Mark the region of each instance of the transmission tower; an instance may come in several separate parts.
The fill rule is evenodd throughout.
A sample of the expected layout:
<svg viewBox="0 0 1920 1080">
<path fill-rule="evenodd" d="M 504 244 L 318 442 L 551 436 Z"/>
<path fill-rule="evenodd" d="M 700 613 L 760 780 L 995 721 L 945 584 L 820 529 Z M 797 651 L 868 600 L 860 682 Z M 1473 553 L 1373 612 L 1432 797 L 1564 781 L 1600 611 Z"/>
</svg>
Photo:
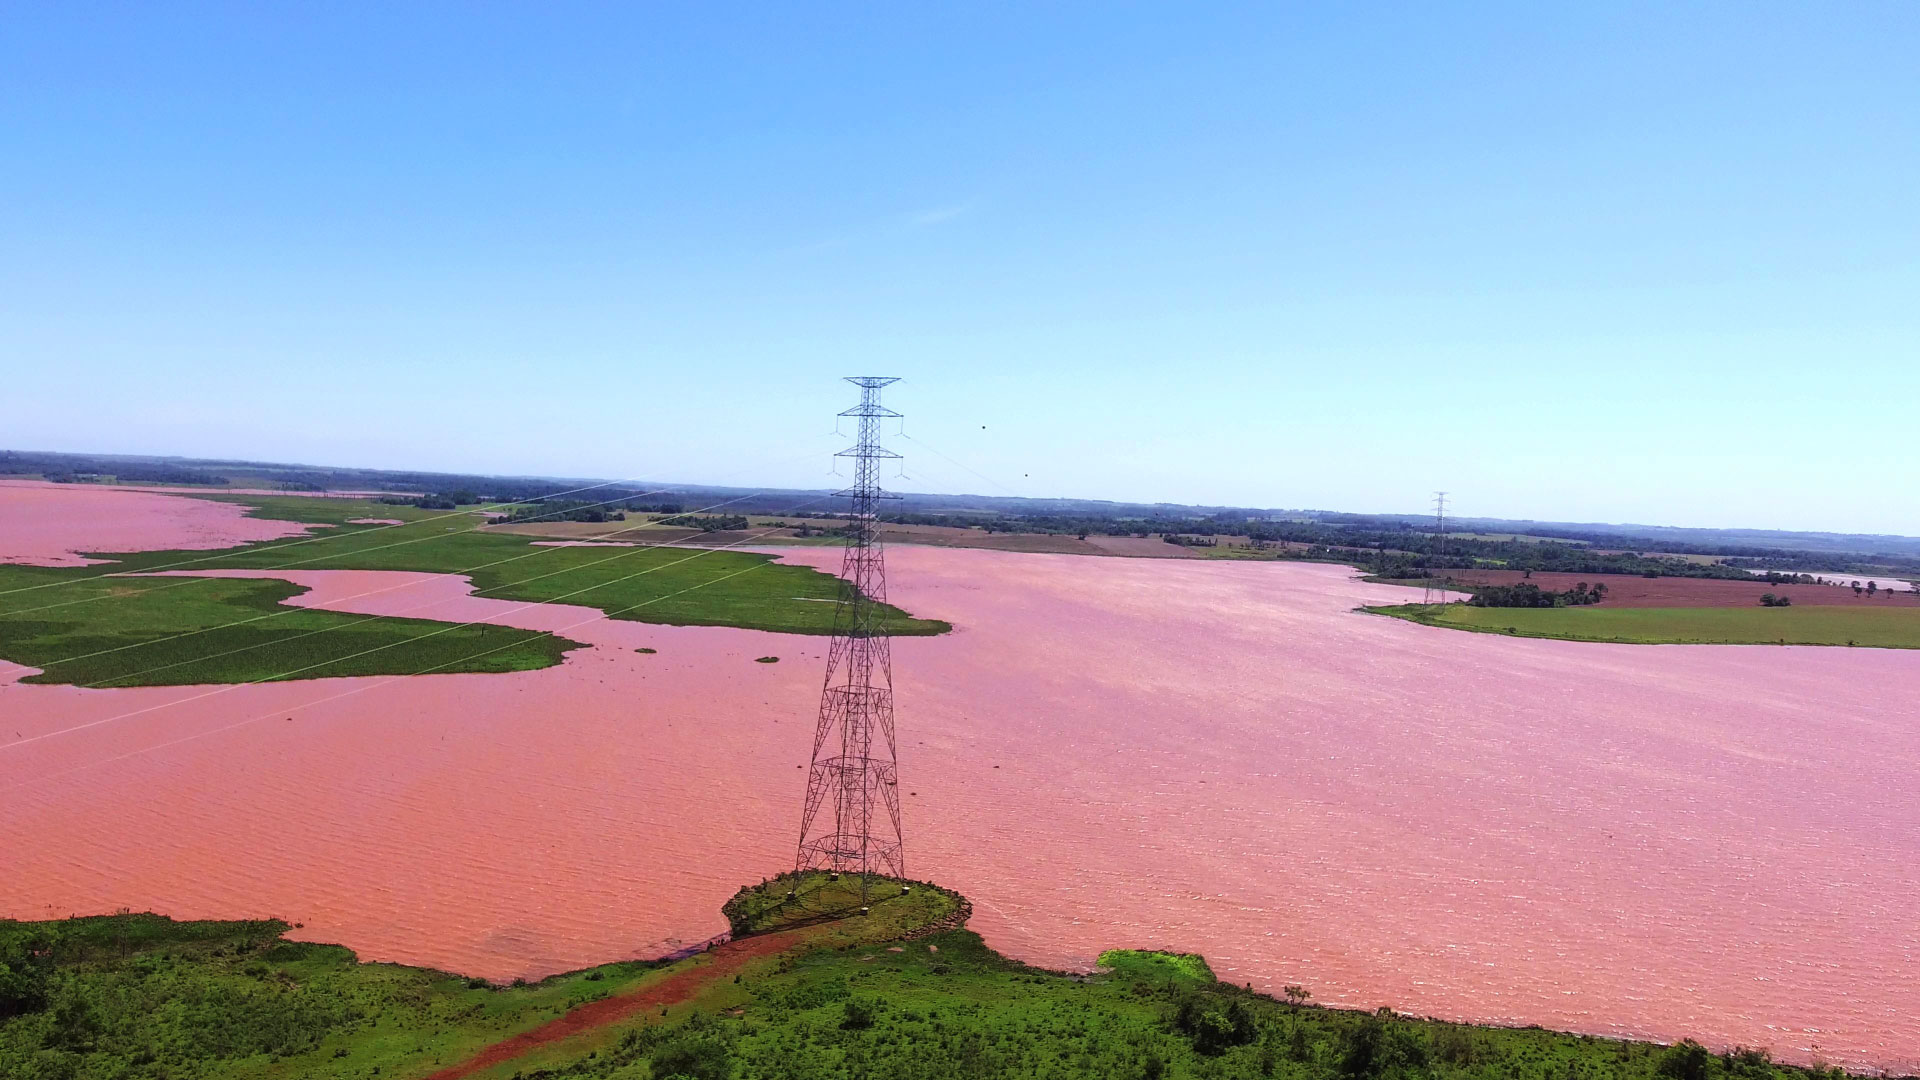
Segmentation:
<svg viewBox="0 0 1920 1080">
<path fill-rule="evenodd" d="M 899 498 L 881 489 L 877 477 L 880 462 L 901 457 L 879 444 L 880 421 L 902 415 L 879 404 L 882 388 L 899 380 L 892 377 L 848 377 L 861 391 L 860 404 L 838 415 L 858 421 L 857 443 L 836 455 L 853 461 L 853 483 L 837 494 L 851 499 L 840 585 L 815 736 L 795 870 L 821 869 L 861 874 L 864 905 L 871 875 L 905 876 L 897 778 L 889 640 L 882 613 L 886 592 L 883 552 L 877 533 L 876 506 L 882 500 Z"/>
<path fill-rule="evenodd" d="M 1448 492 L 1436 490 L 1432 504 L 1435 514 L 1437 541 L 1437 554 L 1442 563 L 1446 554 L 1446 504 Z M 1427 580 L 1422 603 L 1431 604 L 1444 601 L 1446 591 L 1444 587 L 1436 586 L 1430 573 Z"/>
</svg>

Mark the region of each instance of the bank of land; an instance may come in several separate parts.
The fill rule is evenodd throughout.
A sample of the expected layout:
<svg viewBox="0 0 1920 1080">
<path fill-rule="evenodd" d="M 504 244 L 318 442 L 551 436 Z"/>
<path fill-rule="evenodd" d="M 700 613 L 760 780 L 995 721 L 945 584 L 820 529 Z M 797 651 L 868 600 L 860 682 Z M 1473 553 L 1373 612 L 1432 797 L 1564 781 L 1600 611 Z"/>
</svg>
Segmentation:
<svg viewBox="0 0 1920 1080">
<path fill-rule="evenodd" d="M 1440 605 L 1421 604 L 1375 607 L 1366 610 L 1433 626 L 1514 636 L 1638 644 L 1756 644 L 1920 648 L 1920 612 L 1913 609 L 1800 606 L 1788 607 L 1701 607 L 1671 608 L 1590 606 L 1533 608 L 1477 607 L 1462 603 Z"/>
<path fill-rule="evenodd" d="M 1714 1053 L 1689 1042 L 1676 1047 L 1525 1029 L 1483 1027 L 1313 1006 L 1306 987 L 1277 999 L 1218 981 L 1200 956 L 1116 950 L 1089 976 L 1033 969 L 998 956 L 965 928 L 960 898 L 923 884 L 880 883 L 869 916 L 857 915 L 851 877 L 832 885 L 816 874 L 746 888 L 728 909 L 750 900 L 749 936 L 679 961 L 618 963 L 504 988 L 424 969 L 358 962 L 346 948 L 286 941 L 278 922 L 176 922 L 145 914 L 30 923 L 0 921 L 0 1076 L 76 1078 L 362 1078 L 549 1077 L 718 1080 L 902 1077 L 1206 1078 L 1580 1080 L 1805 1080 L 1840 1076 L 1838 1070 L 1781 1066 L 1760 1049 Z M 791 919 L 758 917 L 797 891 Z"/>
<path fill-rule="evenodd" d="M 1527 598 L 1551 603 L 1553 597 L 1581 597 L 1579 602 L 1548 606 L 1481 606 L 1477 603 L 1417 604 L 1372 607 L 1369 611 L 1438 627 L 1518 636 L 1640 644 L 1783 644 L 1902 648 L 1920 648 L 1920 596 L 1901 582 L 1893 589 L 1872 578 L 1860 586 L 1742 579 L 1592 575 L 1489 570 L 1464 570 L 1441 573 L 1432 581 L 1485 598 L 1529 587 L 1539 591 Z M 1420 580 L 1406 578 L 1401 583 L 1419 586 Z"/>
</svg>

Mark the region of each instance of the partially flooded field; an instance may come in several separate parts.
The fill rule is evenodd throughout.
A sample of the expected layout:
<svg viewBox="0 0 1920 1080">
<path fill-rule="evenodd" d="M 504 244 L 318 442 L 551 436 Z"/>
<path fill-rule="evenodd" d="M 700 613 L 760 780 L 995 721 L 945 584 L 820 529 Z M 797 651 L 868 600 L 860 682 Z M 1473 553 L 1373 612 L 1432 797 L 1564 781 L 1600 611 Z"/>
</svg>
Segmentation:
<svg viewBox="0 0 1920 1080">
<path fill-rule="evenodd" d="M 1920 653 L 1870 650 L 1609 646 L 1460 634 L 1351 611 L 1410 595 L 1323 565 L 1117 559 L 899 546 L 890 551 L 892 599 L 916 615 L 953 621 L 953 634 L 895 641 L 909 870 L 970 895 L 977 928 L 1000 950 L 1045 966 L 1087 965 L 1108 946 L 1204 951 L 1224 978 L 1272 990 L 1298 982 L 1323 1001 L 1461 1018 L 1772 1047 L 1781 1056 L 1911 1070 L 1920 1056 L 1920 722 Z M 608 621 L 591 609 L 476 600 L 450 575 L 346 571 L 279 574 L 313 588 L 294 604 L 555 630 L 588 645 L 551 669 L 509 673 L 120 690 L 0 684 L 0 913 L 24 918 L 147 907 L 183 917 L 282 916 L 365 955 L 505 979 L 663 951 L 721 930 L 718 901 L 790 860 L 825 638 Z M 784 548 L 784 559 L 832 569 L 837 551 Z"/>
</svg>

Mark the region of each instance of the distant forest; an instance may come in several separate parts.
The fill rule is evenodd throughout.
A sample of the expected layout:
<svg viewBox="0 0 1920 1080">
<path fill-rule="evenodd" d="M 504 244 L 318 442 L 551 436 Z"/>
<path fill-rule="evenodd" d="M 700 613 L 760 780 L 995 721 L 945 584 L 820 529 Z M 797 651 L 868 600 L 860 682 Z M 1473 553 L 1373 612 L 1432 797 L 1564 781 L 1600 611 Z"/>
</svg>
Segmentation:
<svg viewBox="0 0 1920 1080">
<path fill-rule="evenodd" d="M 0 475 L 36 475 L 57 483 L 123 482 L 180 485 L 224 486 L 230 482 L 222 475 L 202 469 L 159 461 L 0 451 Z"/>
<path fill-rule="evenodd" d="M 902 493 L 890 521 L 978 528 L 986 531 L 1115 536 L 1243 537 L 1272 556 L 1352 563 L 1386 576 L 1421 578 L 1449 570 L 1488 567 L 1587 574 L 1628 574 L 1745 579 L 1750 571 L 1851 574 L 1900 578 L 1920 578 L 1920 537 L 1461 518 L 1442 548 L 1429 516 L 1381 514 L 991 496 Z M 618 520 L 627 513 L 683 514 L 686 508 L 726 502 L 732 515 L 767 514 L 801 518 L 832 517 L 832 513 L 797 511 L 820 505 L 830 493 L 817 490 L 755 490 L 708 486 L 321 467 L 242 461 L 0 450 L 0 475 L 28 475 L 69 482 L 120 482 L 277 488 L 290 491 L 355 490 L 393 493 L 392 500 L 433 508 L 497 502 L 513 521 Z M 1468 533 L 1527 535 L 1527 540 L 1469 539 Z"/>
</svg>

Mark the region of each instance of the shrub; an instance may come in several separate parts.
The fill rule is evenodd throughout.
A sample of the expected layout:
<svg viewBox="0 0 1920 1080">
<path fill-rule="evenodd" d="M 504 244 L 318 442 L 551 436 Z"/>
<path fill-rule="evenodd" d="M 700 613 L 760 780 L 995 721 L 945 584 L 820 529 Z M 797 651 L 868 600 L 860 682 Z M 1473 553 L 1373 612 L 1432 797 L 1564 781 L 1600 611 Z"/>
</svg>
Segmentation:
<svg viewBox="0 0 1920 1080">
<path fill-rule="evenodd" d="M 1707 1080 L 1713 1056 L 1697 1041 L 1686 1039 L 1664 1051 L 1656 1066 L 1656 1075 L 1673 1080 Z"/>
<path fill-rule="evenodd" d="M 1471 1066 L 1481 1064 L 1486 1058 L 1485 1050 L 1480 1041 L 1470 1029 L 1447 1025 L 1436 1030 L 1432 1038 L 1433 1055 L 1438 1061 L 1457 1066 Z"/>
<path fill-rule="evenodd" d="M 42 1011 L 48 1004 L 48 965 L 43 956 L 36 956 L 33 950 L 24 946 L 9 955 L 0 955 L 0 1020 Z"/>
<path fill-rule="evenodd" d="M 1250 1043 L 1258 1032 L 1255 1022 L 1244 1002 L 1217 994 L 1200 992 L 1181 995 L 1173 1020 L 1175 1028 L 1190 1039 L 1196 1052 L 1206 1055 L 1216 1055 L 1230 1048 Z"/>
<path fill-rule="evenodd" d="M 1379 1080 L 1424 1072 L 1428 1065 L 1427 1045 L 1411 1032 L 1376 1015 L 1367 1017 L 1344 1033 L 1339 1050 L 1338 1073 L 1349 1080 Z"/>
<path fill-rule="evenodd" d="M 872 1026 L 880 1010 L 880 1005 L 875 999 L 864 997 L 855 997 L 847 1000 L 844 1005 L 844 1014 L 840 1027 L 849 1030 L 862 1030 Z"/>
<path fill-rule="evenodd" d="M 732 1071 L 730 1050 L 722 1040 L 716 1037 L 685 1034 L 672 1039 L 655 1049 L 649 1059 L 653 1076 L 662 1080 L 681 1077 L 685 1080 L 728 1080 Z"/>
</svg>

